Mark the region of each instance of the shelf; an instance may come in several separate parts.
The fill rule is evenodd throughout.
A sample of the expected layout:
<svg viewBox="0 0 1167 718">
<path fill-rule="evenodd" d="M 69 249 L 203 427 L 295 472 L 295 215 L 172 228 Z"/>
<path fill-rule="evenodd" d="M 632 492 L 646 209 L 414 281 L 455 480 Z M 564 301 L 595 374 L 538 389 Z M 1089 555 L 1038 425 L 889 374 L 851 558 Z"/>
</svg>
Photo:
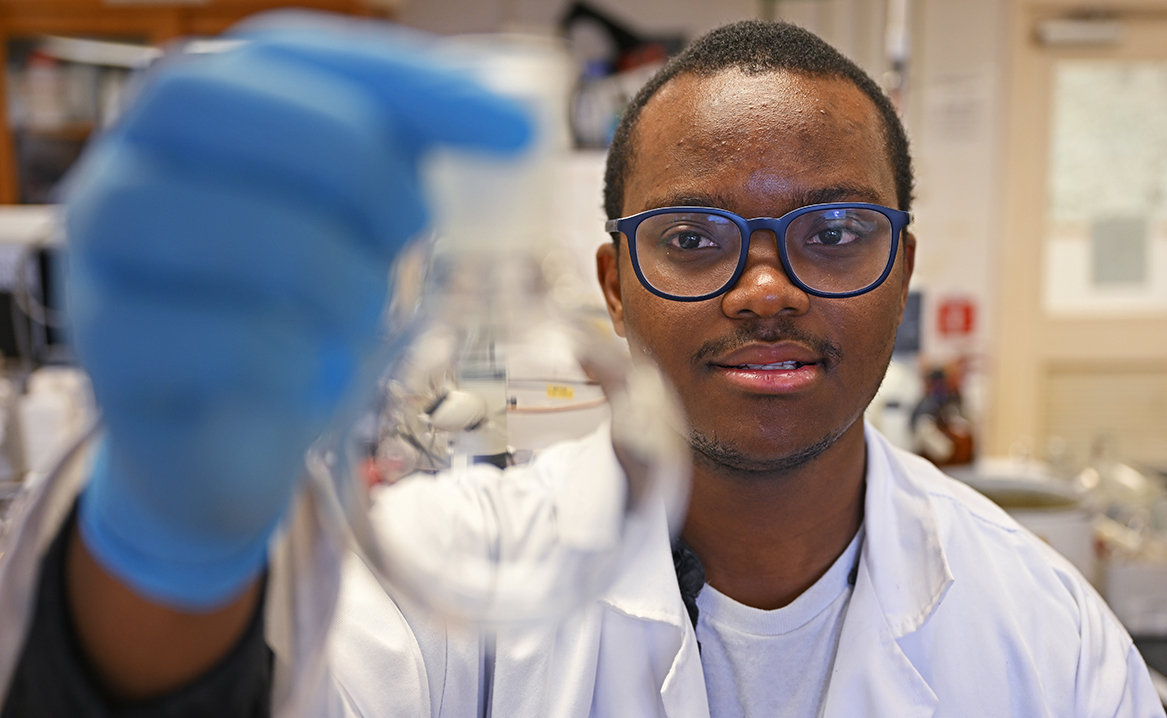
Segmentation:
<svg viewBox="0 0 1167 718">
<path fill-rule="evenodd" d="M 75 142 L 84 142 L 96 128 L 96 124 L 92 122 L 69 122 L 57 127 L 50 128 L 38 127 L 28 127 L 12 128 L 12 132 L 26 137 Z"/>
<path fill-rule="evenodd" d="M 206 0 L 197 4 L 150 0 L 0 0 L 0 68 L 9 68 L 12 40 L 32 40 L 47 35 L 141 43 L 160 46 L 178 37 L 215 35 L 251 14 L 293 5 L 298 8 L 322 10 L 358 16 L 386 15 L 365 0 L 226 0 Z M 27 152 L 29 142 L 45 145 L 56 143 L 62 147 L 35 148 L 48 157 L 46 164 L 50 166 L 70 162 L 66 144 L 81 145 L 95 127 L 95 122 L 66 122 L 54 130 L 9 127 L 9 93 L 7 71 L 0 74 L 0 204 L 16 204 L 22 196 L 39 199 L 45 195 L 43 185 L 32 192 L 22 190 L 17 170 L 18 153 Z M 380 6 L 389 0 L 374 0 Z"/>
</svg>

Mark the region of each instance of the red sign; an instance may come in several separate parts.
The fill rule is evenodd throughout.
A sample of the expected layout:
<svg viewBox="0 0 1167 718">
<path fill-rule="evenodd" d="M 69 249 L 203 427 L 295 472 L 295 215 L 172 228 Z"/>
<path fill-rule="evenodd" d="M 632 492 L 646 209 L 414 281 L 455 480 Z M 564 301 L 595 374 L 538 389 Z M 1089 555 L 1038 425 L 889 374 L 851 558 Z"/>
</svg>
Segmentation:
<svg viewBox="0 0 1167 718">
<path fill-rule="evenodd" d="M 975 304 L 971 298 L 950 298 L 942 301 L 938 308 L 938 328 L 940 335 L 947 337 L 966 336 L 972 334 L 975 324 Z"/>
</svg>

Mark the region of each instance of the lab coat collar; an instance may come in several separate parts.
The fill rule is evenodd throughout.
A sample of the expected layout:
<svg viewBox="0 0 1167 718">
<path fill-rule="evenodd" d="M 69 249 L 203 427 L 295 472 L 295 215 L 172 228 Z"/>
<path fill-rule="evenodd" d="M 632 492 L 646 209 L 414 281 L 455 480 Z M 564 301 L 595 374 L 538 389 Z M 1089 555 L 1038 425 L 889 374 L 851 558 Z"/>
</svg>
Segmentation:
<svg viewBox="0 0 1167 718">
<path fill-rule="evenodd" d="M 865 508 L 865 539 L 856 580 L 842 628 L 823 714 L 824 718 L 860 715 L 891 718 L 925 718 L 934 714 L 938 703 L 937 696 L 899 646 L 898 640 L 919 629 L 935 611 L 954 580 L 941 542 L 935 510 L 926 489 L 909 480 L 904 463 L 911 457 L 899 456 L 878 432 L 866 426 L 867 461 Z"/>
<path fill-rule="evenodd" d="M 824 707 L 824 718 L 840 718 L 858 715 L 892 718 L 926 718 L 934 713 L 938 702 L 935 694 L 896 642 L 920 628 L 937 608 L 954 579 L 941 543 L 936 513 L 927 490 L 910 480 L 904 462 L 913 458 L 896 454 L 886 439 L 870 426 L 865 427 L 867 458 L 865 502 L 865 536 L 854 590 L 847 610 Z M 613 610 L 640 619 L 674 626 L 677 638 L 672 669 L 660 692 L 668 717 L 707 715 L 705 690 L 695 636 L 677 587 L 664 508 L 649 517 L 655 526 L 647 543 L 630 552 L 620 578 L 600 599 Z"/>
<path fill-rule="evenodd" d="M 672 645 L 659 645 L 655 648 L 673 659 L 659 691 L 667 718 L 708 718 L 708 706 L 703 674 L 695 633 L 680 595 L 672 559 L 671 540 L 665 509 L 662 503 L 644 516 L 645 525 L 635 528 L 645 530 L 642 545 L 627 547 L 620 576 L 610 589 L 600 597 L 600 602 L 612 610 L 637 619 L 665 625 Z M 613 454 L 610 458 L 618 471 L 619 467 Z"/>
<path fill-rule="evenodd" d="M 898 639 L 918 629 L 937 607 L 954 579 L 941 543 L 937 517 L 931 498 L 924 487 L 908 479 L 909 473 L 903 462 L 922 459 L 898 454 L 881 434 L 868 425 L 865 429 L 867 452 L 865 515 L 866 544 L 861 554 L 861 573 L 865 568 L 892 635 Z"/>
<path fill-rule="evenodd" d="M 617 611 L 634 618 L 660 622 L 680 628 L 688 623 L 688 616 L 681 598 L 672 559 L 670 537 L 664 510 L 662 506 L 651 511 L 643 518 L 649 525 L 637 528 L 637 532 L 646 528 L 643 545 L 628 547 L 619 577 L 611 587 L 601 596 L 600 601 Z"/>
<path fill-rule="evenodd" d="M 867 452 L 865 509 L 865 541 L 860 560 L 860 575 L 866 575 L 893 637 L 898 639 L 917 629 L 937 607 L 953 579 L 940 539 L 936 516 L 931 499 L 924 488 L 906 479 L 907 471 L 901 462 L 912 458 L 897 456 L 885 438 L 868 425 L 865 429 Z M 651 524 L 646 544 L 629 552 L 620 579 L 602 596 L 601 601 L 620 612 L 633 617 L 663 622 L 680 627 L 688 624 L 688 617 L 677 588 L 665 515 L 662 507 L 645 517 Z"/>
<path fill-rule="evenodd" d="M 671 539 L 664 501 L 654 501 L 647 505 L 643 514 L 631 517 L 631 524 L 625 528 L 625 538 L 617 564 L 621 568 L 615 581 L 599 598 L 600 602 L 621 613 L 633 618 L 659 622 L 680 628 L 689 621 L 680 595 L 671 556 Z M 610 424 L 605 424 L 586 438 L 582 454 L 592 459 L 587 471 L 602 476 L 624 476 L 624 471 L 613 449 Z"/>
</svg>

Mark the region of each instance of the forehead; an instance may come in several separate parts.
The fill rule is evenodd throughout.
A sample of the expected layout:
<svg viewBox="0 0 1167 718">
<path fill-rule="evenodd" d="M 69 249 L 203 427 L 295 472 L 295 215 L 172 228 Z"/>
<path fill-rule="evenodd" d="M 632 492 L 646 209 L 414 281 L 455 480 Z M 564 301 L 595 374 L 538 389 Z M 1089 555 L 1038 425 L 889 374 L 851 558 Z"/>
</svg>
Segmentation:
<svg viewBox="0 0 1167 718">
<path fill-rule="evenodd" d="M 849 80 L 780 71 L 749 75 L 732 68 L 705 78 L 686 73 L 672 79 L 647 103 L 638 121 L 633 142 L 634 156 L 625 186 L 624 215 L 671 204 L 711 204 L 748 216 L 776 216 L 806 204 L 827 201 L 866 201 L 896 206 L 894 176 L 880 117 L 873 102 Z"/>
</svg>

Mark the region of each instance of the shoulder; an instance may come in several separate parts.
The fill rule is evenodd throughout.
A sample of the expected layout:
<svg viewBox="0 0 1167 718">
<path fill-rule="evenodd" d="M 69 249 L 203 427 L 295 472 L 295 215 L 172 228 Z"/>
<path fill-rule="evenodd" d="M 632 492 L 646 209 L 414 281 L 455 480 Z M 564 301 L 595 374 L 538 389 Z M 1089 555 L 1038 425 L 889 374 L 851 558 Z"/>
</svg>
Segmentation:
<svg viewBox="0 0 1167 718">
<path fill-rule="evenodd" d="M 936 537 L 954 579 L 939 613 L 972 626 L 995 630 L 1000 637 L 1012 633 L 1015 641 L 1044 646 L 1034 650 L 1045 651 L 1054 646 L 1076 654 L 1084 638 L 1113 640 L 1115 650 L 1124 654 L 1131 645 L 1130 638 L 1097 591 L 1073 564 L 990 500 L 959 480 L 949 477 L 925 459 L 889 446 L 889 458 L 896 481 L 911 485 L 924 494 L 935 517 Z"/>
<path fill-rule="evenodd" d="M 1109 614 L 1101 598 L 1071 564 L 994 503 L 962 482 L 947 476 L 927 460 L 893 447 L 875 431 L 869 433 L 869 462 L 876 467 L 876 474 L 869 473 L 868 500 L 870 551 L 878 553 L 876 565 L 894 568 L 902 578 L 907 572 L 918 572 L 934 590 L 943 593 L 935 618 L 957 618 L 965 622 L 1012 622 L 1032 610 L 1035 626 L 1057 621 L 1059 630 L 1077 632 L 1084 614 L 1096 614 L 1097 605 Z M 895 581 L 883 579 L 884 592 L 893 591 Z M 939 576 L 948 576 L 942 589 Z"/>
<path fill-rule="evenodd" d="M 926 459 L 889 444 L 885 444 L 896 481 L 912 484 L 928 495 L 940 517 L 974 522 L 988 532 L 1003 532 L 1009 535 L 1019 535 L 1029 533 L 1003 509 L 965 483 L 949 476 Z"/>
<path fill-rule="evenodd" d="M 1127 632 L 1095 589 L 1071 563 L 984 496 L 919 457 L 888 447 L 895 481 L 914 487 L 925 495 L 936 522 L 936 540 L 949 568 L 951 581 L 941 601 L 919 631 L 900 640 L 900 647 L 928 677 L 938 694 L 976 703 L 983 688 L 967 684 L 966 675 L 979 675 L 986 681 L 1001 681 L 1017 690 L 1017 700 L 1031 701 L 1032 714 L 1044 714 L 1036 706 L 1057 706 L 1072 714 L 1089 705 L 1113 714 L 1116 706 L 1152 698 L 1145 669 Z M 939 649 L 960 651 L 961 661 L 950 665 L 922 660 Z"/>
<path fill-rule="evenodd" d="M 967 611 L 969 616 L 961 620 L 982 621 L 998 620 L 1017 624 L 1019 629 L 1054 630 L 1079 634 L 1091 630 L 1095 624 L 1125 644 L 1131 641 L 1098 593 L 1072 564 L 990 500 L 962 482 L 947 476 L 927 460 L 891 446 L 877 431 L 869 433 L 869 450 L 875 463 L 886 459 L 888 492 L 896 497 L 883 501 L 881 506 L 895 512 L 894 520 L 921 524 L 914 550 L 925 552 L 933 563 L 942 562 L 951 581 L 942 604 L 945 613 Z"/>
<path fill-rule="evenodd" d="M 889 445 L 890 461 L 897 481 L 911 483 L 926 495 L 935 514 L 938 537 L 956 577 L 960 569 L 971 570 L 972 565 L 992 565 L 1023 585 L 1047 584 L 1054 597 L 1084 599 L 1101 602 L 1101 598 L 1077 569 L 1045 541 L 1036 536 L 995 503 L 966 484 L 947 475 L 925 459 Z"/>
</svg>

